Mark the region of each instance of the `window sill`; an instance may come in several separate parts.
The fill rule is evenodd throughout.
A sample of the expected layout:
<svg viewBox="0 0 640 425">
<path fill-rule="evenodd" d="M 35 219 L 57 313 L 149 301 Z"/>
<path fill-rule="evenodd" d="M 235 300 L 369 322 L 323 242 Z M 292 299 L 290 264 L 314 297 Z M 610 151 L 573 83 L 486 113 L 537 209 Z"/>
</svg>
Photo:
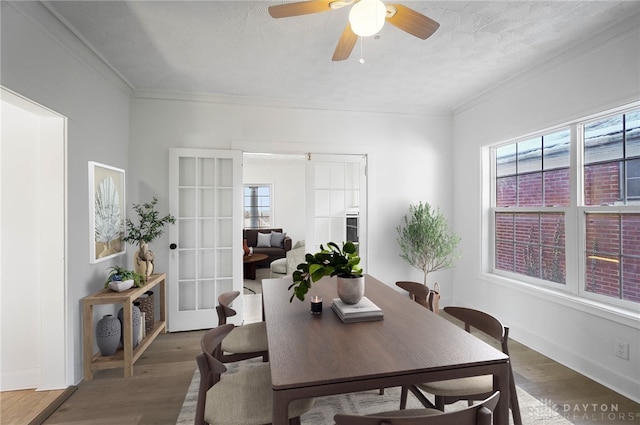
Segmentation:
<svg viewBox="0 0 640 425">
<path fill-rule="evenodd" d="M 490 273 L 482 273 L 481 279 L 489 283 L 494 284 L 551 302 L 593 315 L 636 329 L 640 329 L 640 311 L 636 311 L 618 306 L 608 304 L 564 291 L 549 287 L 535 285 L 510 278 Z"/>
</svg>

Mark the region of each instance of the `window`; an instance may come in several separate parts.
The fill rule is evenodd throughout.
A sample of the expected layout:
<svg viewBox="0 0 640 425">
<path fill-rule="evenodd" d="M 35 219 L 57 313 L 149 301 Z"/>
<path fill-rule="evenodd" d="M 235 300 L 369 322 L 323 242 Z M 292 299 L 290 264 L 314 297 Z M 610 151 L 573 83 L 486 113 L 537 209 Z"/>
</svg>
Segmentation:
<svg viewBox="0 0 640 425">
<path fill-rule="evenodd" d="M 640 109 L 632 109 L 572 123 L 566 127 L 492 147 L 493 202 L 492 215 L 493 237 L 493 272 L 531 283 L 554 286 L 559 289 L 615 303 L 640 303 Z M 571 152 L 576 152 L 576 165 L 571 167 Z M 578 230 L 568 232 L 569 226 Z M 567 256 L 567 252 L 580 254 Z"/>
<path fill-rule="evenodd" d="M 564 236 L 565 220 L 563 211 L 557 211 L 555 207 L 570 206 L 569 167 L 569 129 L 562 129 L 555 132 L 530 139 L 498 147 L 495 151 L 496 180 L 495 184 L 496 206 L 494 213 L 495 233 L 495 268 L 561 284 L 565 283 L 565 249 Z"/>
<path fill-rule="evenodd" d="M 583 125 L 584 155 L 584 193 L 585 205 L 601 205 L 624 204 L 631 200 L 640 199 L 640 109 L 624 114 L 618 114 L 589 122 Z"/>
<path fill-rule="evenodd" d="M 508 271 L 558 283 L 565 283 L 564 215 L 552 213 L 515 213 L 497 212 L 495 217 L 496 223 L 496 269 Z"/>
<path fill-rule="evenodd" d="M 584 203 L 586 207 L 596 206 L 600 208 L 584 208 L 583 212 L 585 231 L 585 260 L 584 269 L 585 291 L 594 294 L 640 303 L 640 213 L 628 208 L 621 211 L 619 207 L 636 204 L 640 199 L 640 109 L 624 113 L 611 115 L 590 121 L 580 126 L 583 143 L 584 171 Z"/>
<path fill-rule="evenodd" d="M 272 190 L 271 185 L 265 184 L 248 184 L 244 186 L 244 228 L 268 228 L 272 227 L 272 202 L 271 198 Z"/>
<path fill-rule="evenodd" d="M 592 293 L 636 302 L 640 302 L 640 214 L 600 213 L 586 213 L 586 245 L 585 290 Z"/>
</svg>

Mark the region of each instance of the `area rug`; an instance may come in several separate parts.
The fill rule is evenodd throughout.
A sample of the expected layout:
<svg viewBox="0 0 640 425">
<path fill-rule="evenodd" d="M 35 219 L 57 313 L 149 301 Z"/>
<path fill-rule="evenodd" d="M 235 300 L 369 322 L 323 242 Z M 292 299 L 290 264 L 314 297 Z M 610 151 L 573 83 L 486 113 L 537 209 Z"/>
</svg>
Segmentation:
<svg viewBox="0 0 640 425">
<path fill-rule="evenodd" d="M 317 398 L 312 409 L 300 418 L 303 425 L 333 425 L 333 416 L 337 413 L 343 413 L 360 415 L 399 409 L 400 388 L 386 388 L 383 396 L 376 390 Z M 538 400 L 520 388 L 517 389 L 523 425 L 572 425 L 553 406 Z M 176 423 L 178 425 L 192 425 L 194 421 L 200 377 L 199 371 L 196 369 Z M 228 373 L 233 373 L 242 367 L 251 367 L 259 362 L 254 359 L 229 365 Z M 413 396 L 409 394 L 407 408 L 421 408 L 421 404 Z M 466 401 L 447 406 L 447 411 L 466 407 Z M 512 416 L 509 424 L 513 424 Z"/>
</svg>

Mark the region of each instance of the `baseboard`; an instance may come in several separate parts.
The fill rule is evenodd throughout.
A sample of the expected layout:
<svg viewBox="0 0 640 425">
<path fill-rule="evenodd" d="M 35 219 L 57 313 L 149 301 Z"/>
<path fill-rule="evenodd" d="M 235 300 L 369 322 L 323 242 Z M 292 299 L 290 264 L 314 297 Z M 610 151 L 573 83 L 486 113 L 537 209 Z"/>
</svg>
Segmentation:
<svg viewBox="0 0 640 425">
<path fill-rule="evenodd" d="M 518 335 L 514 340 L 585 376 L 640 404 L 640 393 L 638 393 L 638 382 L 626 376 L 606 368 L 605 365 L 593 362 L 590 358 L 561 346 L 540 336 L 530 332 L 522 328 L 514 328 L 512 325 L 510 335 Z"/>
<path fill-rule="evenodd" d="M 77 386 L 71 386 L 66 389 L 60 395 L 32 420 L 30 421 L 28 425 L 40 425 L 44 423 L 48 417 L 56 411 L 77 389 Z"/>
</svg>

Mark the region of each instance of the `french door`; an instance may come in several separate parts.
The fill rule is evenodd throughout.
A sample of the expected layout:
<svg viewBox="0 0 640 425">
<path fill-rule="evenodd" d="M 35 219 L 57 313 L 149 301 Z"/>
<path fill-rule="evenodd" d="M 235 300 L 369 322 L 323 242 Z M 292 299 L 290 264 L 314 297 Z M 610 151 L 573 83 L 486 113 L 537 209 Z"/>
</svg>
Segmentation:
<svg viewBox="0 0 640 425">
<path fill-rule="evenodd" d="M 339 245 L 343 242 L 349 240 L 357 244 L 362 266 L 366 271 L 367 244 L 367 178 L 366 173 L 367 159 L 366 155 L 342 155 L 308 154 L 305 170 L 306 176 L 306 228 L 305 235 L 307 252 L 316 252 L 322 243 L 326 247 L 326 242 L 335 242 Z"/>
<path fill-rule="evenodd" d="M 176 219 L 176 225 L 170 227 L 170 264 L 168 276 L 168 331 L 179 331 L 211 328 L 219 325 L 215 308 L 220 293 L 235 290 L 242 292 L 242 157 L 241 151 L 176 148 L 170 150 L 170 212 Z M 235 304 L 239 315 L 236 320 L 241 322 L 243 308 Z"/>
</svg>

